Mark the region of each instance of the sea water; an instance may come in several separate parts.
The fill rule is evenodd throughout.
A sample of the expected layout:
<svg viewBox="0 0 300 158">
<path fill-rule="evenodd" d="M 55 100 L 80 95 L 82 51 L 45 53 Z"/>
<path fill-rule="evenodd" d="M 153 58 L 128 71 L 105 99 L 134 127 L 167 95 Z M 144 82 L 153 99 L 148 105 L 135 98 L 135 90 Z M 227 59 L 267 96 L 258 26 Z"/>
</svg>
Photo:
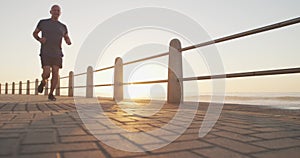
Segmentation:
<svg viewBox="0 0 300 158">
<path fill-rule="evenodd" d="M 290 93 L 282 93 L 271 92 L 267 93 L 225 93 L 224 96 L 224 103 L 241 104 L 253 105 L 262 106 L 268 106 L 271 108 L 287 109 L 294 110 L 299 110 L 300 108 L 300 92 L 294 93 L 296 92 Z M 201 102 L 211 102 L 212 100 L 212 94 L 201 94 L 198 96 L 186 96 L 184 97 L 185 101 L 193 101 L 197 100 Z M 218 102 L 223 102 L 221 101 L 215 101 Z M 219 96 L 216 97 L 220 97 L 220 94 Z"/>
</svg>

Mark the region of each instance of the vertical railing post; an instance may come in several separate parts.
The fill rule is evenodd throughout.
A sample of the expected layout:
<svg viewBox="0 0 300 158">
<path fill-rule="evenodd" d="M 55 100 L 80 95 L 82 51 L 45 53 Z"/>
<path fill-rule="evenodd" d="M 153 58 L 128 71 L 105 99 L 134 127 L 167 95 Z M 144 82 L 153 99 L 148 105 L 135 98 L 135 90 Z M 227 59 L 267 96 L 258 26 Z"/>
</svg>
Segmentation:
<svg viewBox="0 0 300 158">
<path fill-rule="evenodd" d="M 116 102 L 121 101 L 122 101 L 124 97 L 123 94 L 123 63 L 122 58 L 118 57 L 115 59 L 114 74 L 114 95 L 113 97 Z"/>
<path fill-rule="evenodd" d="M 49 86 L 48 85 L 49 82 L 47 80 L 44 90 L 44 95 L 48 95 Z"/>
<path fill-rule="evenodd" d="M 19 94 L 22 94 L 22 81 L 20 81 L 19 84 Z"/>
<path fill-rule="evenodd" d="M 93 69 L 90 65 L 87 69 L 87 73 L 86 84 L 86 98 L 92 98 L 93 96 Z"/>
<path fill-rule="evenodd" d="M 38 88 L 39 80 L 37 78 L 35 81 L 35 95 L 38 95 Z"/>
<path fill-rule="evenodd" d="M 12 82 L 12 94 L 15 94 L 15 82 Z"/>
<path fill-rule="evenodd" d="M 169 46 L 169 59 L 168 78 L 168 91 L 167 101 L 170 103 L 175 103 L 177 104 L 181 102 L 183 98 L 183 84 L 182 79 L 181 81 L 183 75 L 182 72 L 182 62 L 181 45 L 180 41 L 177 39 L 172 39 Z"/>
<path fill-rule="evenodd" d="M 8 83 L 5 83 L 5 94 L 8 94 Z"/>
<path fill-rule="evenodd" d="M 56 96 L 60 96 L 60 77 L 58 74 L 58 79 L 56 87 L 55 94 Z"/>
<path fill-rule="evenodd" d="M 27 81 L 26 94 L 27 95 L 31 94 L 30 93 L 30 81 L 28 79 Z"/>
<path fill-rule="evenodd" d="M 74 86 L 74 75 L 73 71 L 70 71 L 69 74 L 69 82 L 68 91 L 68 95 L 69 97 L 73 97 L 74 93 L 74 88 L 73 90 Z"/>
<path fill-rule="evenodd" d="M 1 95 L 1 90 L 2 86 L 1 88 L 1 82 L 0 85 L 0 93 Z"/>
</svg>

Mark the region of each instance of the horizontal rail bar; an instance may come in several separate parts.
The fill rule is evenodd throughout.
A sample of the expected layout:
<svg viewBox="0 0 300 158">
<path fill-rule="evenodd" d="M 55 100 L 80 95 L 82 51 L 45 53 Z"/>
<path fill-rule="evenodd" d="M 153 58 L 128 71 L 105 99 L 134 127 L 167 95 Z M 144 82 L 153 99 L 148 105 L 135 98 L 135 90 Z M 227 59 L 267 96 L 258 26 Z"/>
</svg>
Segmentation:
<svg viewBox="0 0 300 158">
<path fill-rule="evenodd" d="M 251 30 L 243 32 L 228 36 L 213 40 L 198 44 L 182 48 L 181 51 L 185 51 L 201 47 L 209 45 L 226 41 L 238 38 L 255 34 L 267 31 L 272 30 L 283 27 L 290 25 L 296 24 L 300 22 L 300 17 L 299 17 L 292 19 L 277 23 L 266 26 Z"/>
<path fill-rule="evenodd" d="M 76 76 L 79 76 L 87 74 L 85 71 L 84 73 L 74 74 L 74 78 Z"/>
<path fill-rule="evenodd" d="M 61 79 L 69 78 L 69 76 L 64 76 L 62 77 L 58 78 Z"/>
<path fill-rule="evenodd" d="M 27 85 L 27 82 L 22 82 L 22 85 Z M 32 84 L 30 81 L 29 84 Z M 19 83 L 18 84 L 19 86 Z"/>
<path fill-rule="evenodd" d="M 61 89 L 66 89 L 70 87 L 68 87 L 58 87 Z"/>
<path fill-rule="evenodd" d="M 95 70 L 92 72 L 97 72 L 109 69 L 114 68 L 114 66 L 111 66 L 107 67 Z M 82 75 L 87 74 L 85 71 L 84 73 L 74 74 L 74 76 L 78 76 Z M 66 78 L 70 76 L 65 76 Z M 61 79 L 62 79 L 62 78 L 61 77 Z"/>
<path fill-rule="evenodd" d="M 148 84 L 161 83 L 168 82 L 168 80 L 157 80 L 153 81 L 145 81 L 133 82 L 123 83 L 123 85 L 139 84 Z"/>
<path fill-rule="evenodd" d="M 154 55 L 149 57 L 143 58 L 128 62 L 123 63 L 123 65 L 127 65 L 143 61 L 151 59 L 157 58 L 168 55 L 169 54 L 167 51 L 166 53 L 158 54 L 159 55 Z M 95 70 L 92 72 L 97 72 L 110 69 L 113 68 L 114 68 L 114 66 L 110 66 L 110 67 L 103 68 Z"/>
<path fill-rule="evenodd" d="M 75 86 L 72 88 L 84 88 L 88 86 L 86 86 Z"/>
<path fill-rule="evenodd" d="M 110 86 L 114 86 L 114 84 L 99 84 L 98 85 L 94 85 L 92 86 L 97 87 Z"/>
<path fill-rule="evenodd" d="M 170 53 L 168 52 L 160 54 L 157 55 L 154 55 L 152 56 L 139 59 L 128 62 L 123 63 L 123 65 L 127 65 L 139 62 L 151 59 L 157 58 L 168 55 Z"/>
<path fill-rule="evenodd" d="M 230 78 L 246 77 L 257 76 L 277 75 L 283 74 L 300 73 L 300 68 L 290 68 L 288 69 L 284 69 L 272 70 L 256 71 L 250 72 L 234 73 L 219 75 L 202 76 L 194 77 L 183 78 L 182 80 L 185 81 L 200 80 L 213 79 Z"/>
<path fill-rule="evenodd" d="M 110 69 L 115 67 L 113 66 L 109 66 L 111 67 L 107 67 L 95 70 L 92 72 L 97 72 Z"/>
</svg>

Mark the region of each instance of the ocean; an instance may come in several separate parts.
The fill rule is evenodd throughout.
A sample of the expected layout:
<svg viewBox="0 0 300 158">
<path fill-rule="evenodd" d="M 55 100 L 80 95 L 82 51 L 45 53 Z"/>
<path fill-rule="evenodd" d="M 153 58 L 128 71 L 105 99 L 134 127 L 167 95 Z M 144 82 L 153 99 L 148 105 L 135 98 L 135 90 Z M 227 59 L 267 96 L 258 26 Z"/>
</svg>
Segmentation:
<svg viewBox="0 0 300 158">
<path fill-rule="evenodd" d="M 251 105 L 264 106 L 268 106 L 271 108 L 286 109 L 295 110 L 299 110 L 300 108 L 300 92 L 286 93 L 282 93 L 270 92 L 268 93 L 226 93 L 224 103 L 243 104 Z M 211 95 L 207 94 L 200 94 L 200 96 L 186 96 L 184 97 L 185 101 L 194 101 L 198 99 L 198 101 L 203 102 L 210 102 L 211 100 Z"/>
<path fill-rule="evenodd" d="M 275 92 L 263 92 L 265 93 L 259 92 L 256 93 L 254 92 L 250 93 L 225 93 L 225 98 L 224 103 L 240 104 L 251 105 L 263 106 L 267 106 L 271 108 L 283 109 L 296 110 L 300 110 L 300 92 L 284 92 L 286 93 L 279 92 L 281 93 Z M 184 101 L 190 101 L 207 102 L 211 102 L 211 94 L 203 92 L 199 94 L 201 95 L 195 96 L 195 94 L 188 93 L 190 94 L 184 94 Z M 139 99 L 147 99 L 147 100 L 151 98 L 154 100 L 166 100 L 166 94 L 155 94 L 157 95 L 151 97 L 137 98 Z M 106 94 L 108 93 L 102 92 L 97 92 L 96 90 L 95 95 L 98 97 L 112 97 L 112 93 Z M 75 95 L 80 96 L 85 96 L 85 92 L 83 91 L 84 92 L 80 93 L 75 94 Z M 125 98 L 129 99 L 129 98 L 125 96 Z"/>
</svg>

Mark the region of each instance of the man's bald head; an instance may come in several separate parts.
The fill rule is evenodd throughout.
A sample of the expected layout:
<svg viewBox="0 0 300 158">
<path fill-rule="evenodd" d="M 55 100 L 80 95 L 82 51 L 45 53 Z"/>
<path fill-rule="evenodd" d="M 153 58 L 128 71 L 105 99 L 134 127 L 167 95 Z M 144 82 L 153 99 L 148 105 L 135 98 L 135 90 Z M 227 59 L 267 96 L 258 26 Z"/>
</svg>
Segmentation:
<svg viewBox="0 0 300 158">
<path fill-rule="evenodd" d="M 51 10 L 56 9 L 56 8 L 60 9 L 60 6 L 58 5 L 53 5 L 51 8 Z"/>
<path fill-rule="evenodd" d="M 59 17 L 61 13 L 61 9 L 59 5 L 53 5 L 51 8 L 50 12 L 51 16 L 52 19 L 57 20 L 58 20 Z"/>
</svg>

